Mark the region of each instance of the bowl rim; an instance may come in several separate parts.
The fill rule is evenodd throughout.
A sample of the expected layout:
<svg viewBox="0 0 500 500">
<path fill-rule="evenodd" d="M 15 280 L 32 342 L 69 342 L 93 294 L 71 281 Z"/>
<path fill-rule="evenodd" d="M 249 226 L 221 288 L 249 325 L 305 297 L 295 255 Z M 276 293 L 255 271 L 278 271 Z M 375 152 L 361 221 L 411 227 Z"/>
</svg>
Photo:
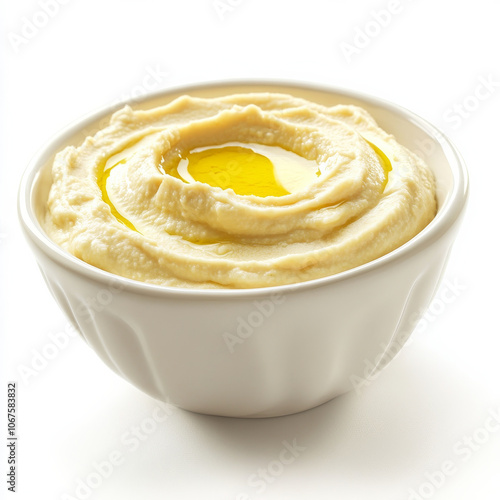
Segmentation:
<svg viewBox="0 0 500 500">
<path fill-rule="evenodd" d="M 440 129 L 410 110 L 383 98 L 341 87 L 299 80 L 246 78 L 238 79 L 210 80 L 196 83 L 175 85 L 148 92 L 137 98 L 121 100 L 101 107 L 71 122 L 47 141 L 33 156 L 22 175 L 18 192 L 18 217 L 26 237 L 55 262 L 87 278 L 108 285 L 112 283 L 124 289 L 132 289 L 142 294 L 199 298 L 232 297 L 256 297 L 287 293 L 321 287 L 363 275 L 415 254 L 438 239 L 453 226 L 462 213 L 468 199 L 469 185 L 468 174 L 464 160 L 454 144 Z M 343 95 L 348 99 L 363 101 L 371 105 L 381 107 L 411 122 L 439 143 L 446 155 L 453 178 L 453 187 L 445 202 L 431 222 L 409 241 L 392 251 L 367 263 L 333 275 L 301 282 L 267 287 L 222 289 L 183 288 L 151 284 L 120 276 L 91 265 L 77 258 L 52 241 L 40 225 L 32 205 L 34 185 L 40 170 L 51 156 L 61 149 L 61 145 L 92 122 L 99 120 L 127 104 L 136 107 L 142 103 L 166 95 L 234 86 L 268 87 L 267 91 L 256 88 L 255 92 L 269 91 L 273 87 L 286 87 L 292 89 L 314 91 Z"/>
</svg>

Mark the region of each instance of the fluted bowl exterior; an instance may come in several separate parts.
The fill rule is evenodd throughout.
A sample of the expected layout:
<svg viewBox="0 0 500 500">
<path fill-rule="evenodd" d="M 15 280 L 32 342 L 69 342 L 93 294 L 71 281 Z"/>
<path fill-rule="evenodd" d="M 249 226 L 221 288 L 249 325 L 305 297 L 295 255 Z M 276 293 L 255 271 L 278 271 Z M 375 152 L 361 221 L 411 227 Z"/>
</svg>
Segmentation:
<svg viewBox="0 0 500 500">
<path fill-rule="evenodd" d="M 358 268 L 333 276 L 298 284 L 247 290 L 183 290 L 140 283 L 102 271 L 76 259 L 50 240 L 41 227 L 40 220 L 50 181 L 50 160 L 58 149 L 82 139 L 82 130 L 88 131 L 111 113 L 114 108 L 106 108 L 69 127 L 52 141 L 33 159 L 22 180 L 19 195 L 19 213 L 22 226 L 51 293 L 87 343 L 111 369 L 152 397 L 201 413 L 241 417 L 262 417 L 284 415 L 312 408 L 354 388 L 393 358 L 401 348 L 432 299 L 438 286 L 465 207 L 468 189 L 465 166 L 456 149 L 442 133 L 409 111 L 381 100 L 344 90 L 290 82 L 223 82 L 166 90 L 144 97 L 139 105 L 151 107 L 182 94 L 214 95 L 247 90 L 285 91 L 327 104 L 339 102 L 364 105 L 386 129 L 409 146 L 417 147 L 433 169 L 438 185 L 438 214 L 428 227 L 409 242 L 390 254 Z"/>
</svg>

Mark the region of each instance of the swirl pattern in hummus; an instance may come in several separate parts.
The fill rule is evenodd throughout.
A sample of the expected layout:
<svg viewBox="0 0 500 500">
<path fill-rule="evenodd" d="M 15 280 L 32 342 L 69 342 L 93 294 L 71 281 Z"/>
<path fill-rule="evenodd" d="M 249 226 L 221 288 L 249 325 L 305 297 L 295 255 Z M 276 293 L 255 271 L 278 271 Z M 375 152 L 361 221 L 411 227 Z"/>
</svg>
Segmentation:
<svg viewBox="0 0 500 500">
<path fill-rule="evenodd" d="M 436 211 L 434 179 L 424 162 L 379 128 L 371 116 L 359 107 L 343 105 L 326 107 L 284 94 L 254 93 L 207 99 L 184 96 L 164 106 L 149 110 L 133 110 L 128 106 L 114 114 L 109 125 L 78 147 L 68 147 L 56 156 L 53 166 L 53 178 L 45 220 L 46 230 L 56 243 L 83 261 L 115 274 L 136 280 L 168 286 L 191 288 L 252 288 L 294 283 L 332 275 L 364 264 L 388 253 L 410 240 L 432 220 Z M 233 190 L 216 187 L 200 182 L 188 183 L 170 174 L 182 153 L 203 146 L 220 145 L 233 142 L 278 146 L 317 163 L 322 173 L 301 190 L 282 196 L 237 195 Z"/>
</svg>

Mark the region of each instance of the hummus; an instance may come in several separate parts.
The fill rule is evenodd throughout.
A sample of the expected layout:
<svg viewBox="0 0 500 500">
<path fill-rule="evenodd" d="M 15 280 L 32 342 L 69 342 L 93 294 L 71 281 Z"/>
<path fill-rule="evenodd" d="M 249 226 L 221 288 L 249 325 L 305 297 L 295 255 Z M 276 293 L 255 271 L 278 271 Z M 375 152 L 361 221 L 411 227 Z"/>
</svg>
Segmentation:
<svg viewBox="0 0 500 500">
<path fill-rule="evenodd" d="M 89 264 L 118 275 L 148 283 L 185 288 L 250 288 L 289 284 L 332 275 L 361 265 L 384 255 L 410 240 L 434 218 L 436 211 L 434 178 L 424 162 L 379 127 L 366 111 L 350 104 L 327 107 L 285 94 L 255 93 L 208 99 L 183 96 L 166 105 L 150 110 L 133 110 L 127 106 L 114 114 L 109 125 L 92 137 L 87 137 L 80 147 L 67 147 L 54 158 L 51 187 L 44 223 L 49 236 L 63 248 Z"/>
</svg>

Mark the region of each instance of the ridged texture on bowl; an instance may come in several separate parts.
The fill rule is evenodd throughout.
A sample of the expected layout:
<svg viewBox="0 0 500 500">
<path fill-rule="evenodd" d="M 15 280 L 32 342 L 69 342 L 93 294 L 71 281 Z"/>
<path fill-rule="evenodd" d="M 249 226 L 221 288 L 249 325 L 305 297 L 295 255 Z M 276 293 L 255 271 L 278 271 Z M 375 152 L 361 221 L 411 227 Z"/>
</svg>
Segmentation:
<svg viewBox="0 0 500 500">
<path fill-rule="evenodd" d="M 372 376 L 376 365 L 383 366 L 400 350 L 415 325 L 416 320 L 426 308 L 435 290 L 448 254 L 449 240 L 443 238 L 437 248 L 414 255 L 411 260 L 398 262 L 348 280 L 281 295 L 263 295 L 257 298 L 206 298 L 158 297 L 138 293 L 132 288 L 117 289 L 111 280 L 108 286 L 75 273 L 37 251 L 37 256 L 50 290 L 70 320 L 75 323 L 87 342 L 111 369 L 137 387 L 153 397 L 196 412 L 239 417 L 259 417 L 289 414 L 311 408 L 349 390 L 363 387 L 362 380 Z"/>
</svg>

